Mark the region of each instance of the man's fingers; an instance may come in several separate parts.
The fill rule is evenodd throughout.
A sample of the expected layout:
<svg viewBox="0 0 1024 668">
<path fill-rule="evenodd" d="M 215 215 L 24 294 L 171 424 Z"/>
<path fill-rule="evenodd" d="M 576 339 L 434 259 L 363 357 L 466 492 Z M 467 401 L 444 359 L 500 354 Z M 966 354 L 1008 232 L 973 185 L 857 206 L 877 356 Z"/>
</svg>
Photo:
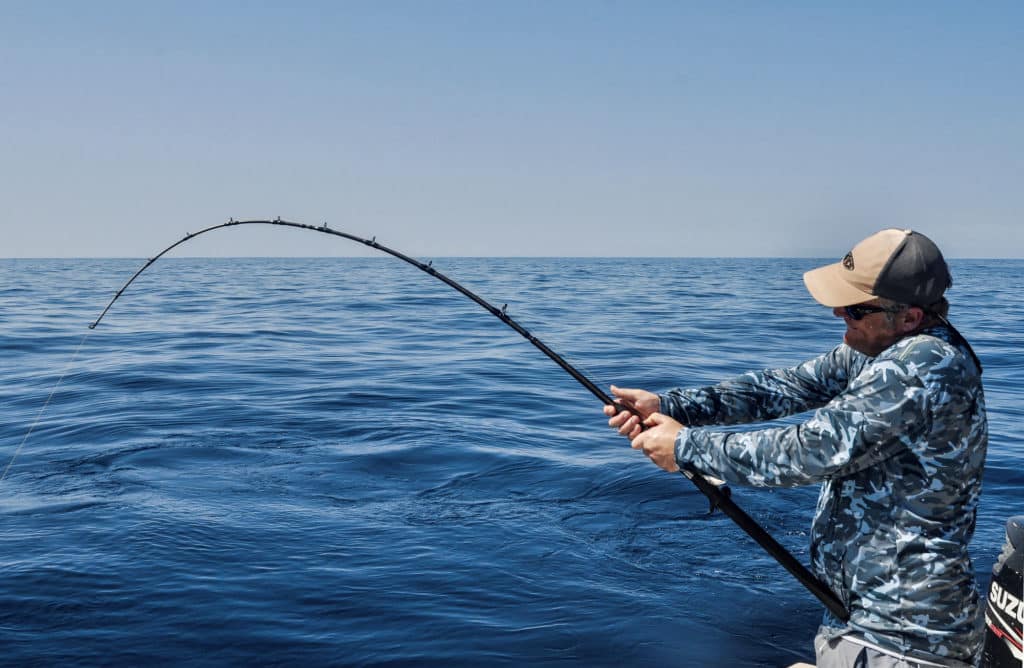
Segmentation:
<svg viewBox="0 0 1024 668">
<path fill-rule="evenodd" d="M 639 418 L 634 415 L 629 415 L 627 419 L 623 422 L 619 428 L 619 433 L 624 436 L 629 436 L 639 429 Z"/>
<path fill-rule="evenodd" d="M 644 421 L 644 425 L 648 427 L 654 427 L 659 425 L 665 422 L 669 417 L 661 413 L 653 413 Z"/>
<path fill-rule="evenodd" d="M 628 438 L 632 441 L 644 431 L 645 422 L 637 413 L 633 400 L 646 392 L 642 390 L 625 389 L 612 385 L 611 388 L 616 400 L 614 404 L 603 406 L 603 412 L 608 418 L 608 424 L 612 429 L 617 429 L 619 434 Z"/>
<path fill-rule="evenodd" d="M 625 388 L 620 388 L 612 384 L 610 388 L 613 395 L 620 403 L 626 406 L 632 406 L 642 391 L 641 390 Z"/>
<path fill-rule="evenodd" d="M 608 421 L 609 426 L 618 428 L 620 426 L 632 416 L 631 412 L 621 411 L 620 412 L 612 413 Z"/>
<path fill-rule="evenodd" d="M 620 402 L 613 405 L 605 405 L 603 408 L 604 413 L 609 416 L 615 416 L 622 413 L 632 414 L 632 408 Z"/>
</svg>

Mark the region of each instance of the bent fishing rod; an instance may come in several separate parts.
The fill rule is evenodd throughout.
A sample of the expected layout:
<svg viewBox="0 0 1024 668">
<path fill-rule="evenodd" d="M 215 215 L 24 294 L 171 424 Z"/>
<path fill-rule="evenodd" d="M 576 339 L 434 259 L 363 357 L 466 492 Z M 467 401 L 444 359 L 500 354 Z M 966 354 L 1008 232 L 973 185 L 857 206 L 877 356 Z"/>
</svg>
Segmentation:
<svg viewBox="0 0 1024 668">
<path fill-rule="evenodd" d="M 198 236 L 218 229 L 246 225 L 275 225 L 308 230 L 341 237 L 386 253 L 412 265 L 446 284 L 479 305 L 514 330 L 557 364 L 574 379 L 605 404 L 638 414 L 635 410 L 617 402 L 593 382 L 508 315 L 506 303 L 500 309 L 434 268 L 431 262 L 424 263 L 377 242 L 375 237 L 368 240 L 348 233 L 330 228 L 326 222 L 317 226 L 282 220 L 279 216 L 276 220 L 234 220 L 210 226 L 194 233 L 189 233 L 148 260 L 116 293 L 99 316 L 88 328 L 94 330 L 113 305 L 139 276 L 162 256 L 178 246 Z M 732 499 L 728 488 L 719 481 L 714 481 L 687 463 L 680 471 L 687 478 L 708 498 L 712 510 L 717 508 L 733 521 L 825 605 L 834 616 L 848 622 L 849 613 L 834 593 L 736 504 Z"/>
</svg>

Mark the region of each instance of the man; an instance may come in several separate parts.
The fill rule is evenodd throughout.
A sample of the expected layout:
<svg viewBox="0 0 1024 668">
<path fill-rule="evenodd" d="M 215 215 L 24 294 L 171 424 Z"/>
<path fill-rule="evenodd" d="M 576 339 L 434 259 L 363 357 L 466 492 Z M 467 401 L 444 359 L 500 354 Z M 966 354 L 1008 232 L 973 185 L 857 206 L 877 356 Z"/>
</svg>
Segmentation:
<svg viewBox="0 0 1024 668">
<path fill-rule="evenodd" d="M 852 617 L 846 626 L 826 612 L 815 642 L 818 666 L 958 666 L 972 663 L 982 641 L 974 574 L 967 547 L 973 533 L 987 443 L 987 430 L 980 364 L 967 342 L 946 319 L 948 304 L 942 294 L 953 284 L 940 250 L 925 236 L 909 230 L 887 229 L 866 238 L 839 262 L 807 272 L 803 278 L 811 296 L 846 321 L 844 342 L 828 353 L 793 368 L 750 373 L 712 387 L 672 390 L 659 396 L 643 390 L 611 388 L 620 402 L 640 415 L 606 406 L 609 423 L 667 472 L 689 463 L 704 473 L 738 484 L 785 487 L 821 483 L 821 491 L 811 531 L 811 562 L 816 575 L 840 597 Z M 729 433 L 696 427 L 768 420 L 814 409 L 814 413 L 800 425 Z"/>
</svg>

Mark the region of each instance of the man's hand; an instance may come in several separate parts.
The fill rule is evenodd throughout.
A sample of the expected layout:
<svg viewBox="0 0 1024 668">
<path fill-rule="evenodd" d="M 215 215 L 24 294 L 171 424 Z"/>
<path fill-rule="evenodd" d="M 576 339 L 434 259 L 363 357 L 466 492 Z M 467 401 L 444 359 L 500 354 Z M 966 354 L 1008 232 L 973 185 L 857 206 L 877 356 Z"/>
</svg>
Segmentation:
<svg viewBox="0 0 1024 668">
<path fill-rule="evenodd" d="M 618 400 L 622 407 L 610 406 L 606 405 L 603 412 L 610 417 L 608 424 L 622 435 L 632 440 L 643 431 L 640 421 L 647 418 L 659 410 L 660 406 L 660 398 L 655 394 L 645 390 L 620 388 L 612 385 L 611 392 Z M 639 413 L 639 417 L 628 410 L 632 409 Z"/>
<path fill-rule="evenodd" d="M 653 413 L 642 423 L 648 428 L 632 438 L 631 447 L 640 450 L 658 466 L 667 472 L 675 472 L 680 471 L 675 459 L 675 442 L 678 432 L 684 427 L 679 422 L 661 413 Z"/>
</svg>

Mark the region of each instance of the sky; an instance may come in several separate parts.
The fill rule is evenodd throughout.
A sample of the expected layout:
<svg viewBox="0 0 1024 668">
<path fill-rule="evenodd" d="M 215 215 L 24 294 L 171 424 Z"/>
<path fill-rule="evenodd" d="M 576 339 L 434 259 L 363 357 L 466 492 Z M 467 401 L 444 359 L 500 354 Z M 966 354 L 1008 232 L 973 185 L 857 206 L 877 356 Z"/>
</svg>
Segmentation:
<svg viewBox="0 0 1024 668">
<path fill-rule="evenodd" d="M 0 257 L 148 257 L 186 234 L 228 220 L 277 218 L 330 227 L 377 240 L 413 256 L 737 256 L 840 257 L 861 238 L 884 227 L 910 227 L 931 236 L 949 257 L 1024 257 L 1024 2 L 697 2 L 532 0 L 293 2 L 88 2 L 0 0 Z M 174 251 L 179 256 L 344 256 L 373 252 L 340 239 L 291 229 L 248 226 L 205 234 Z"/>
</svg>

